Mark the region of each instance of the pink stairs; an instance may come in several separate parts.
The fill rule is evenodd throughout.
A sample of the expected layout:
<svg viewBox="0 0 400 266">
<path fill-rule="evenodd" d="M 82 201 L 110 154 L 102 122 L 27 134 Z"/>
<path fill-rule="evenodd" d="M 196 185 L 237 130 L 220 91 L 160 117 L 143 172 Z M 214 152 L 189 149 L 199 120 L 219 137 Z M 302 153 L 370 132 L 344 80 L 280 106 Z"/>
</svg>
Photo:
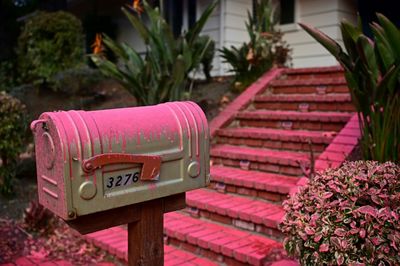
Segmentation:
<svg viewBox="0 0 400 266">
<path fill-rule="evenodd" d="M 210 153 L 212 161 L 210 187 L 186 193 L 187 208 L 182 211 L 165 214 L 164 218 L 165 250 L 165 265 L 297 265 L 297 263 L 286 258 L 282 245 L 283 236 L 277 227 L 284 215 L 284 211 L 280 203 L 307 181 L 301 168 L 308 168 L 310 163 L 309 141 L 311 142 L 315 158 L 315 166 L 317 170 L 339 166 L 352 151 L 356 144 L 359 136 L 358 123 L 341 68 L 336 67 L 326 68 L 292 69 L 275 69 L 267 73 L 252 85 L 213 120 L 210 125 L 213 140 Z M 117 227 L 87 235 L 87 239 L 125 261 L 127 256 L 126 230 L 121 227 Z"/>
</svg>

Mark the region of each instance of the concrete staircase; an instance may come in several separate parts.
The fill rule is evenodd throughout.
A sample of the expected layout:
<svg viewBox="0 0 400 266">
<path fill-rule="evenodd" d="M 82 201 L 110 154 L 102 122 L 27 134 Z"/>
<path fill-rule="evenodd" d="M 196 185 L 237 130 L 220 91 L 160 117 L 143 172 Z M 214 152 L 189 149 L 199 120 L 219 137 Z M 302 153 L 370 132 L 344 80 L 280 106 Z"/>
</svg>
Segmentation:
<svg viewBox="0 0 400 266">
<path fill-rule="evenodd" d="M 165 265 L 298 265 L 287 259 L 281 243 L 284 237 L 278 229 L 278 225 L 284 216 L 284 211 L 281 204 L 289 195 L 295 193 L 306 181 L 302 168 L 310 168 L 310 141 L 315 158 L 315 166 L 317 170 L 339 166 L 356 145 L 359 135 L 358 124 L 341 68 L 336 67 L 305 69 L 275 69 L 264 75 L 233 102 L 216 118 L 210 124 L 212 137 L 211 160 L 211 183 L 209 187 L 188 192 L 186 196 L 187 208 L 183 211 L 165 214 L 164 218 L 165 250 Z M 126 258 L 126 244 L 123 240 L 124 229 L 114 228 L 88 235 L 88 239 L 121 258 Z M 114 235 L 119 237 L 120 241 L 110 242 Z"/>
</svg>

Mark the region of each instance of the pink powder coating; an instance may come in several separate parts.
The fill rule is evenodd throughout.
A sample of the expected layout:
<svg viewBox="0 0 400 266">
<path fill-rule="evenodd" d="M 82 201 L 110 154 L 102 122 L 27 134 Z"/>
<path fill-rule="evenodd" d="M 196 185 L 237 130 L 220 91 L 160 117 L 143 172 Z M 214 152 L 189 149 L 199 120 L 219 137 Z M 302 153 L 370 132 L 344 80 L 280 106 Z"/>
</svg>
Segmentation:
<svg viewBox="0 0 400 266">
<path fill-rule="evenodd" d="M 154 183 L 152 183 L 148 185 L 148 189 L 151 190 L 153 190 L 157 189 L 157 185 Z"/>
<path fill-rule="evenodd" d="M 103 153 L 120 153 L 145 154 L 159 151 L 178 150 L 182 151 L 184 147 L 183 142 L 188 143 L 189 155 L 193 159 L 199 159 L 200 150 L 205 148 L 198 145 L 201 137 L 208 138 L 209 130 L 205 115 L 197 105 L 191 102 L 172 102 L 154 106 L 116 109 L 86 112 L 82 111 L 65 111 L 43 113 L 38 120 L 32 123 L 32 129 L 35 134 L 36 144 L 41 153 L 42 158 L 37 158 L 38 170 L 38 178 L 44 174 L 47 178 L 56 180 L 57 187 L 42 178 L 38 188 L 42 204 L 66 220 L 69 209 L 66 205 L 66 196 L 74 193 L 68 180 L 92 180 L 95 185 L 98 181 L 95 173 L 89 175 L 82 172 L 81 165 L 84 160 Z M 50 133 L 57 149 L 55 153 L 55 163 L 53 169 L 46 169 L 44 163 L 48 158 L 44 148 L 46 144 L 40 134 L 44 134 L 41 124 L 49 124 Z M 156 186 L 149 185 L 148 189 L 155 189 Z"/>
</svg>

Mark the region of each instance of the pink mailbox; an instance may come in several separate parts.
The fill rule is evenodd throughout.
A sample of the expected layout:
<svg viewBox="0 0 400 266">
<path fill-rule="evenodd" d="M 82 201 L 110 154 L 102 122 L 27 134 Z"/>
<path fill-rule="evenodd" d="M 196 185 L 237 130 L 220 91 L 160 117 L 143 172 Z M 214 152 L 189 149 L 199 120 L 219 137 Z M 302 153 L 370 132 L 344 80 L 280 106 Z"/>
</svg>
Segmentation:
<svg viewBox="0 0 400 266">
<path fill-rule="evenodd" d="M 35 137 L 39 202 L 66 221 L 85 215 L 167 196 L 206 186 L 209 181 L 209 131 L 207 121 L 201 109 L 193 102 L 172 102 L 153 106 L 116 109 L 97 111 L 63 111 L 43 113 L 38 120 L 32 122 L 31 127 Z"/>
</svg>

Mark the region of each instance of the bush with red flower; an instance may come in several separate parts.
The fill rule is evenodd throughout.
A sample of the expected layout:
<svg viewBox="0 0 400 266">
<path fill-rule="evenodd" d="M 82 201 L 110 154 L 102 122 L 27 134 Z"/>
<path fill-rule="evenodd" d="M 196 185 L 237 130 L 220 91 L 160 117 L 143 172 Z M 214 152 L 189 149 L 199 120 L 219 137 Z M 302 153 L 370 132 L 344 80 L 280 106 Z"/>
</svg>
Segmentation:
<svg viewBox="0 0 400 266">
<path fill-rule="evenodd" d="M 316 174 L 302 190 L 283 204 L 287 214 L 280 227 L 287 236 L 284 242 L 285 248 L 289 254 L 299 258 L 302 265 L 400 265 L 400 167 L 391 162 L 381 163 L 370 161 L 360 161 L 356 162 L 346 162 L 340 169 L 329 169 L 325 172 Z"/>
</svg>

